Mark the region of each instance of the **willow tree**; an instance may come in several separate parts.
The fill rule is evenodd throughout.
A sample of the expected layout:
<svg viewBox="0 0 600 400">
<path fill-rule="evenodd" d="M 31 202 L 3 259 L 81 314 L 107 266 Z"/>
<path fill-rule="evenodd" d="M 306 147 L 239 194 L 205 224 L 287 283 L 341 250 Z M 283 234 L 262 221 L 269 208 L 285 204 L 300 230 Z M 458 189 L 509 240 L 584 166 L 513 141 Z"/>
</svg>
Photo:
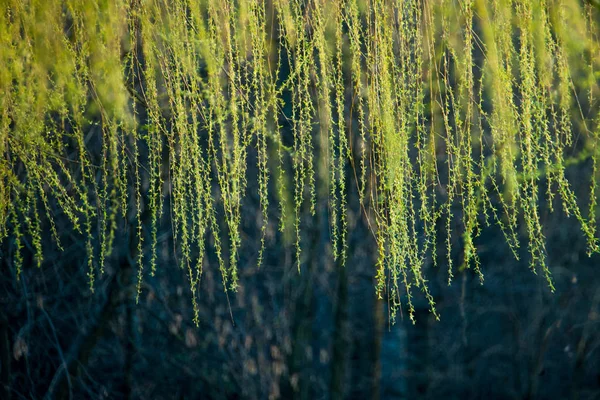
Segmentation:
<svg viewBox="0 0 600 400">
<path fill-rule="evenodd" d="M 31 243 L 38 268 L 43 262 L 42 235 L 50 234 L 61 248 L 51 204 L 57 205 L 75 233 L 85 240 L 89 284 L 92 291 L 114 244 L 115 233 L 128 223 L 136 234 L 139 297 L 143 277 L 157 270 L 157 229 L 167 218 L 172 226 L 180 267 L 187 271 L 194 306 L 205 253 L 215 252 L 225 290 L 236 291 L 243 201 L 250 181 L 255 179 L 262 212 L 259 265 L 264 257 L 266 228 L 273 223 L 293 242 L 298 270 L 301 274 L 305 236 L 300 226 L 304 208 L 315 214 L 317 186 L 327 185 L 332 254 L 343 269 L 348 246 L 347 191 L 358 190 L 363 217 L 367 220 L 378 245 L 376 294 L 388 297 L 392 319 L 404 301 L 413 319 L 413 297 L 420 291 L 437 315 L 423 270 L 425 259 L 446 251 L 448 284 L 458 270 L 472 269 L 483 283 L 485 267 L 477 257 L 477 237 L 486 225 L 497 224 L 516 258 L 519 246 L 527 245 L 532 272 L 541 272 L 553 291 L 553 279 L 547 263 L 540 203 L 560 204 L 563 212 L 577 218 L 591 254 L 598 251 L 596 226 L 600 123 L 598 108 L 600 72 L 599 12 L 592 3 L 567 0 L 1 0 L 0 21 L 0 240 L 9 242 L 9 257 L 18 277 L 23 267 L 23 242 Z M 564 174 L 569 165 L 589 160 L 592 164 L 587 205 L 576 196 Z M 461 265 L 453 265 L 452 235 L 460 235 L 464 252 Z M 247 174 L 250 154 L 256 154 L 257 174 Z M 519 224 L 524 224 L 527 240 L 522 244 L 518 237 Z"/>
</svg>

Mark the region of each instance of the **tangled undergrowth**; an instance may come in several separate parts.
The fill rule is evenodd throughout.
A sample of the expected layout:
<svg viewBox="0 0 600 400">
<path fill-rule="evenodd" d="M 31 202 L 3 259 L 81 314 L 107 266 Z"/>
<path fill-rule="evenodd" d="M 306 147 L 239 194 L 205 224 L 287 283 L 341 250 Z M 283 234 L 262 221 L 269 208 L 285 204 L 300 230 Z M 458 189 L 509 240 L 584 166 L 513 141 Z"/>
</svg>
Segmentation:
<svg viewBox="0 0 600 400">
<path fill-rule="evenodd" d="M 516 258 L 519 254 L 519 224 L 525 224 L 531 270 L 542 272 L 551 289 L 555 289 L 547 262 L 540 207 L 542 200 L 577 218 L 591 254 L 599 250 L 596 230 L 600 119 L 598 104 L 600 73 L 599 11 L 590 3 L 565 0 L 1 0 L 0 21 L 0 241 L 9 241 L 16 277 L 22 270 L 25 239 L 32 245 L 38 267 L 43 263 L 42 218 L 60 249 L 54 204 L 85 242 L 90 290 L 112 250 L 116 231 L 123 222 L 136 232 L 139 297 L 143 275 L 157 271 L 157 232 L 164 213 L 169 215 L 180 265 L 188 274 L 196 313 L 197 288 L 206 251 L 215 251 L 225 290 L 236 290 L 243 202 L 249 179 L 256 179 L 262 223 L 258 264 L 262 264 L 268 224 L 276 217 L 279 229 L 294 238 L 297 267 L 302 272 L 303 233 L 300 220 L 316 213 L 318 188 L 324 185 L 328 194 L 332 254 L 343 269 L 348 245 L 348 191 L 358 190 L 362 215 L 370 221 L 378 245 L 377 294 L 389 297 L 392 319 L 404 298 L 412 319 L 414 292 L 421 291 L 438 316 L 422 269 L 439 250 L 447 253 L 448 284 L 459 268 L 472 268 L 483 282 L 484 274 L 477 253 L 477 237 L 485 225 L 497 224 Z M 591 162 L 588 204 L 582 204 L 569 185 L 565 168 L 577 162 Z M 461 235 L 464 265 L 453 266 L 453 235 Z M 255 157 L 258 175 L 248 174 L 249 157 Z M 279 202 L 276 213 L 269 208 L 274 198 Z M 441 234 L 446 248 L 435 247 Z"/>
</svg>

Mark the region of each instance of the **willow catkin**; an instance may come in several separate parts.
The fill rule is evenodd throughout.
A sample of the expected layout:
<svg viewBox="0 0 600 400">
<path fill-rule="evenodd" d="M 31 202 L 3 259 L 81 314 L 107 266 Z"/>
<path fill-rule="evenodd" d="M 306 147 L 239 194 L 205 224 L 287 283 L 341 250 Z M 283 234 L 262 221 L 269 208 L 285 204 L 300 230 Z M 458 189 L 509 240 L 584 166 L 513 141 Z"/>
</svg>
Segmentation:
<svg viewBox="0 0 600 400">
<path fill-rule="evenodd" d="M 337 160 L 340 156 L 336 138 L 339 139 L 339 129 L 335 130 L 333 114 L 332 95 L 332 88 L 336 87 L 334 91 L 337 107 L 339 94 L 337 84 L 339 78 L 338 63 L 333 63 L 340 45 L 337 41 L 337 31 L 336 29 L 335 56 L 332 52 L 327 37 L 330 32 L 330 20 L 335 21 L 333 25 L 337 28 L 337 21 L 340 14 L 337 8 L 329 12 L 325 8 L 326 4 L 321 1 L 314 1 L 315 12 L 314 38 L 318 61 L 317 89 L 319 98 L 319 123 L 321 130 L 327 138 L 327 160 L 329 196 L 328 198 L 331 230 L 331 243 L 333 258 L 337 261 L 339 254 L 339 226 L 338 222 L 340 210 L 338 194 L 338 165 Z"/>
<path fill-rule="evenodd" d="M 353 100 L 352 104 L 356 109 L 356 118 L 358 122 L 358 128 L 360 136 L 360 163 L 359 186 L 359 201 L 361 205 L 364 204 L 367 187 L 367 142 L 364 98 L 363 65 L 363 55 L 362 48 L 365 41 L 363 38 L 364 33 L 361 20 L 358 9 L 358 5 L 356 0 L 349 0 L 344 3 L 345 7 L 344 11 L 344 20 L 348 27 L 348 39 L 351 56 L 351 64 L 350 68 L 352 77 L 353 91 Z"/>
<path fill-rule="evenodd" d="M 554 287 L 546 264 L 545 241 L 541 226 L 538 207 L 538 179 L 534 173 L 538 162 L 537 156 L 539 152 L 540 134 L 539 128 L 533 124 L 536 118 L 543 120 L 542 110 L 536 107 L 537 90 L 534 54 L 533 49 L 533 11 L 531 2 L 522 1 L 517 4 L 517 13 L 520 23 L 520 40 L 519 63 L 521 78 L 520 94 L 522 99 L 520 114 L 520 144 L 522 156 L 522 167 L 524 175 L 520 197 L 521 207 L 524 213 L 528 237 L 528 244 L 530 256 L 530 266 L 534 272 L 537 265 L 541 266 L 551 288 Z"/>
<path fill-rule="evenodd" d="M 348 141 L 345 117 L 345 91 L 344 87 L 343 54 L 343 48 L 344 44 L 342 34 L 342 27 L 343 21 L 342 16 L 343 2 L 339 1 L 335 6 L 333 23 L 335 27 L 335 67 L 334 71 L 335 101 L 335 105 L 337 124 L 337 164 L 334 160 L 334 170 L 337 170 L 337 190 L 339 195 L 340 243 L 340 262 L 341 266 L 345 266 L 347 255 L 347 233 L 348 228 L 347 213 L 347 194 L 346 169 L 347 161 L 351 156 Z"/>
</svg>

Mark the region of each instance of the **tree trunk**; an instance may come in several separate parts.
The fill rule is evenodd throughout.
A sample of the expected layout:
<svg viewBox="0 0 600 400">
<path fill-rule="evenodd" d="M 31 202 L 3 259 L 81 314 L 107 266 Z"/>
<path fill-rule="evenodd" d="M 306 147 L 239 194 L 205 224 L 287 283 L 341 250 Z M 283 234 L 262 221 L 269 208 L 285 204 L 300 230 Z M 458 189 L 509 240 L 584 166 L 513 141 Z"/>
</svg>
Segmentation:
<svg viewBox="0 0 600 400">
<path fill-rule="evenodd" d="M 10 380 L 11 376 L 11 358 L 10 333 L 8 324 L 8 320 L 3 313 L 0 317 L 0 398 L 10 400 L 11 396 Z"/>
<path fill-rule="evenodd" d="M 343 400 L 345 392 L 347 371 L 347 352 L 349 344 L 348 335 L 348 282 L 346 266 L 338 265 L 338 284 L 335 305 L 335 321 L 333 341 L 333 351 L 331 365 L 331 382 L 330 386 L 331 400 Z"/>
<path fill-rule="evenodd" d="M 374 400 L 380 399 L 381 395 L 380 390 L 381 374 L 382 370 L 381 361 L 381 350 L 385 324 L 384 301 L 385 300 L 376 298 L 374 305 L 374 350 L 372 354 L 373 375 L 372 390 L 371 398 Z"/>
</svg>

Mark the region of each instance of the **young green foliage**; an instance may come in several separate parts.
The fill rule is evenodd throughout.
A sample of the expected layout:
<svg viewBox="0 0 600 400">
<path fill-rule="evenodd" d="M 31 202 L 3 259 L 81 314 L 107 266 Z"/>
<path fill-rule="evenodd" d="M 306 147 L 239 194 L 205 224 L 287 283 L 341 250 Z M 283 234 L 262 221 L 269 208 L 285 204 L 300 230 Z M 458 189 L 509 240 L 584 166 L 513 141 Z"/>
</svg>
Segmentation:
<svg viewBox="0 0 600 400">
<path fill-rule="evenodd" d="M 477 255 L 477 237 L 492 220 L 503 232 L 509 249 L 518 257 L 520 227 L 524 226 L 531 270 L 541 270 L 553 291 L 554 287 L 545 245 L 542 204 L 552 211 L 558 200 L 565 214 L 575 216 L 588 242 L 588 253 L 597 252 L 597 185 L 600 148 L 598 9 L 575 0 L 180 0 L 127 1 L 123 0 L 3 0 L 0 14 L 0 240 L 7 243 L 17 278 L 24 268 L 24 243 L 31 243 L 36 266 L 43 266 L 44 225 L 60 249 L 57 214 L 84 240 L 90 290 L 111 259 L 116 236 L 122 231 L 130 232 L 129 255 L 138 269 L 137 298 L 142 293 L 145 270 L 153 276 L 160 266 L 157 250 L 161 229 L 171 224 L 175 257 L 189 279 L 195 322 L 199 323 L 198 289 L 208 250 L 215 252 L 225 291 L 238 288 L 245 198 L 250 190 L 257 190 L 260 226 L 257 265 L 265 262 L 270 243 L 270 195 L 278 198 L 280 236 L 293 242 L 298 271 L 303 270 L 304 220 L 316 215 L 321 196 L 328 196 L 332 256 L 342 268 L 350 255 L 348 246 L 350 210 L 373 226 L 379 256 L 375 270 L 377 296 L 388 296 L 392 320 L 404 301 L 414 322 L 416 288 L 423 293 L 433 314 L 438 317 L 426 277 L 426 265 L 439 265 L 438 244 L 444 246 L 448 284 L 457 272 L 455 249 L 462 248 L 460 270 L 470 268 L 483 283 L 484 269 Z M 568 166 L 591 159 L 589 203 L 584 213 L 566 175 Z"/>
</svg>

